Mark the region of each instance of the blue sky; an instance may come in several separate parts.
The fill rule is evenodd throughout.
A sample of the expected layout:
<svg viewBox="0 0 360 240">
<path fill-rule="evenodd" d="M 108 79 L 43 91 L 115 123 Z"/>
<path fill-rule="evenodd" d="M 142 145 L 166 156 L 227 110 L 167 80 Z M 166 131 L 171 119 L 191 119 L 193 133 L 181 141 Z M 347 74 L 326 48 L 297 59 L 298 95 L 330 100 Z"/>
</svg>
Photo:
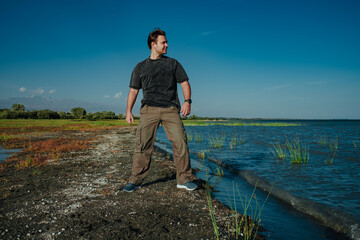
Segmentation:
<svg viewBox="0 0 360 240">
<path fill-rule="evenodd" d="M 126 101 L 130 76 L 135 65 L 150 55 L 146 41 L 149 33 L 157 26 L 166 31 L 169 43 L 168 56 L 176 58 L 184 67 L 189 76 L 193 94 L 192 114 L 200 116 L 258 118 L 342 119 L 360 119 L 360 12 L 360 1 L 309 1 L 285 0 L 243 1 L 239 0 L 175 1 L 158 2 L 154 1 L 70 1 L 64 0 L 40 1 L 0 0 L 0 99 L 41 96 L 56 99 L 65 99 L 108 105 L 117 113 L 125 113 Z M 134 109 L 134 114 L 138 114 L 141 98 L 140 94 Z M 183 99 L 180 87 L 179 96 Z"/>
</svg>

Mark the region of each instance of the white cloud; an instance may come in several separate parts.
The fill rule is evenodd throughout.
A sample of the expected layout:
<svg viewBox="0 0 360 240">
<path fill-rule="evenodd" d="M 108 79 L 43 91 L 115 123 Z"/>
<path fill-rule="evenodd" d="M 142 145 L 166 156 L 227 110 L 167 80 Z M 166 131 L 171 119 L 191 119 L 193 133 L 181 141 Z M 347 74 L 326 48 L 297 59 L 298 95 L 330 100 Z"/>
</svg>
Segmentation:
<svg viewBox="0 0 360 240">
<path fill-rule="evenodd" d="M 18 90 L 21 92 L 26 92 L 28 90 L 24 87 L 22 87 Z"/>
<path fill-rule="evenodd" d="M 56 89 L 52 89 L 51 91 L 50 89 L 48 93 L 51 94 L 55 93 L 56 91 Z"/>
<path fill-rule="evenodd" d="M 108 95 L 104 95 L 104 99 L 105 97 L 106 99 L 111 97 Z"/>
<path fill-rule="evenodd" d="M 122 95 L 122 94 L 121 90 L 120 92 L 116 93 L 114 97 L 115 99 L 119 99 Z"/>
<path fill-rule="evenodd" d="M 33 93 L 37 95 L 41 95 L 44 94 L 45 90 L 41 88 L 36 89 L 38 90 L 32 90 Z"/>
</svg>

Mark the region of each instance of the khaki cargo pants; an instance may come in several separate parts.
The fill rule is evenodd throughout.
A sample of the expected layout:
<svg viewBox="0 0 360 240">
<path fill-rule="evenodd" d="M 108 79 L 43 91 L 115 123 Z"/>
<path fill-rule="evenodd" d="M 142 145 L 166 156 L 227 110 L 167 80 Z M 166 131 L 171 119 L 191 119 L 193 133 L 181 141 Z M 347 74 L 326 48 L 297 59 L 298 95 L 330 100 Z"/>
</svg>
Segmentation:
<svg viewBox="0 0 360 240">
<path fill-rule="evenodd" d="M 161 122 L 162 123 L 168 140 L 172 142 L 173 150 L 174 163 L 177 169 L 177 184 L 183 184 L 189 181 L 192 173 L 186 134 L 179 114 L 179 110 L 175 107 L 163 108 L 158 107 L 144 106 L 140 111 L 140 121 L 136 132 L 135 147 L 133 158 L 132 173 L 129 182 L 138 185 L 142 183 L 149 170 L 155 137 L 158 128 Z"/>
</svg>

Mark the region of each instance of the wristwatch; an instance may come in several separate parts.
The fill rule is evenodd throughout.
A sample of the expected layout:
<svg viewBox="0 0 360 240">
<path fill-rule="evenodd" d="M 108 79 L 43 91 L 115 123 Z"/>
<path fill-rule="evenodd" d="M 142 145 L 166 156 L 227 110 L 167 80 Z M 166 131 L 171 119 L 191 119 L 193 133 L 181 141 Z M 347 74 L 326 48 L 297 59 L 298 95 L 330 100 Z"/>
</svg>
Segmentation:
<svg viewBox="0 0 360 240">
<path fill-rule="evenodd" d="M 184 101 L 187 102 L 190 104 L 192 103 L 192 100 L 191 99 L 188 99 Z"/>
</svg>

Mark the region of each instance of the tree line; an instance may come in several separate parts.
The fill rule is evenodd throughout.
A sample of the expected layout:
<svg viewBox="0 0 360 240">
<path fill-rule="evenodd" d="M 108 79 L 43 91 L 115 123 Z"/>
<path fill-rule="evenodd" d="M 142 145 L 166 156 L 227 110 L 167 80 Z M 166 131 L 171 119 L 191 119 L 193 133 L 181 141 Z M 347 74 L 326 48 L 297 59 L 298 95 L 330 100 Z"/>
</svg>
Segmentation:
<svg viewBox="0 0 360 240">
<path fill-rule="evenodd" d="M 113 111 L 106 111 L 98 112 L 94 113 L 88 112 L 82 107 L 78 107 L 71 109 L 71 112 L 56 111 L 48 110 L 49 109 L 43 110 L 34 110 L 30 111 L 26 110 L 24 104 L 13 104 L 11 109 L 0 109 L 0 119 L 84 119 L 91 120 L 114 119 L 125 119 L 125 115 L 121 114 L 116 115 Z"/>
</svg>

